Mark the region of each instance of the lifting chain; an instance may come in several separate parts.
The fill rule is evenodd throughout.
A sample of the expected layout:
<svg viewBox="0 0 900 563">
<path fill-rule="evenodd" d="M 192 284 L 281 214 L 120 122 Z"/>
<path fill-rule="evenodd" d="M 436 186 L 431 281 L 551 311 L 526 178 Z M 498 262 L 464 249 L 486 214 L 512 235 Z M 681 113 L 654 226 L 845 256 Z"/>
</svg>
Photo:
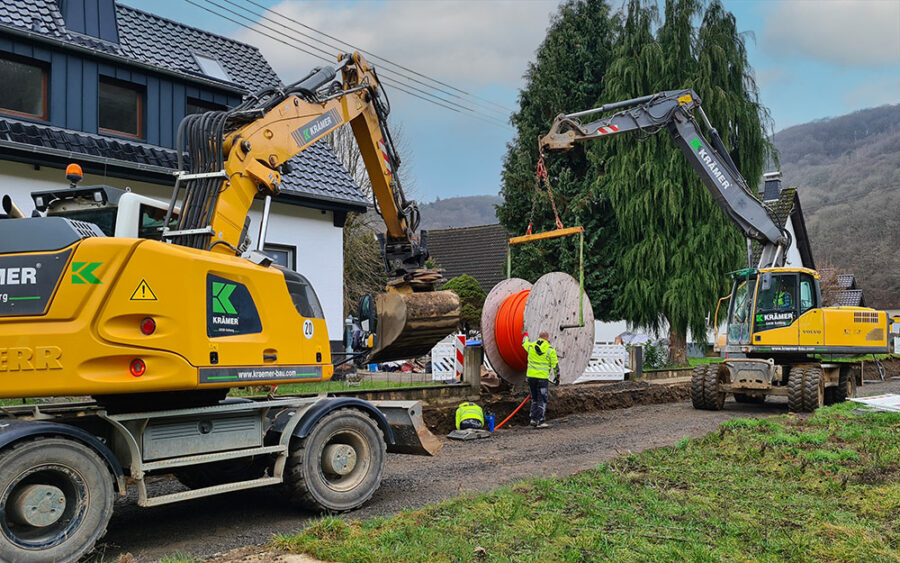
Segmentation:
<svg viewBox="0 0 900 563">
<path fill-rule="evenodd" d="M 548 194 L 551 204 L 557 229 L 564 229 L 563 224 L 559 217 L 552 190 L 549 180 L 549 176 L 544 161 L 544 156 L 541 152 L 539 158 L 537 165 L 535 187 L 529 219 L 528 226 L 525 234 L 528 235 L 532 234 L 534 216 L 538 199 L 540 195 L 540 187 L 542 180 Z"/>
</svg>

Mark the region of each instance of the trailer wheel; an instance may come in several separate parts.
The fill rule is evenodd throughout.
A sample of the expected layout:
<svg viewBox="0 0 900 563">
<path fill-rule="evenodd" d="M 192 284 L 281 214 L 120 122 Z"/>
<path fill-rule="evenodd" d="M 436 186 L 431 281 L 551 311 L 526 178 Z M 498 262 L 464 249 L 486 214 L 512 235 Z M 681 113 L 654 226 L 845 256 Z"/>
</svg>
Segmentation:
<svg viewBox="0 0 900 563">
<path fill-rule="evenodd" d="M 0 560 L 20 562 L 64 562 L 75 561 L 92 549 L 99 538 L 103 536 L 112 513 L 114 496 L 113 481 L 109 470 L 104 461 L 88 447 L 76 441 L 59 438 L 40 438 L 17 444 L 0 454 Z"/>
<path fill-rule="evenodd" d="M 333 513 L 351 510 L 364 504 L 380 486 L 386 459 L 386 445 L 380 430 L 372 419 L 360 411 L 353 409 L 339 409 L 323 417 L 308 436 L 297 444 L 290 453 L 284 475 L 286 492 L 290 499 L 300 505 L 314 510 Z"/>
</svg>

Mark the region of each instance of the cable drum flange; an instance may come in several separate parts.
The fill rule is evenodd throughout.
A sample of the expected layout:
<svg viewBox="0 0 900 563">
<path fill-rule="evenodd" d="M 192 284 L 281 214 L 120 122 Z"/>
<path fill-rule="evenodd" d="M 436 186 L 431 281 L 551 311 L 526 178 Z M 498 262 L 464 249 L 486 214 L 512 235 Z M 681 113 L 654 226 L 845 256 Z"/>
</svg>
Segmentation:
<svg viewBox="0 0 900 563">
<path fill-rule="evenodd" d="M 594 343 L 594 317 L 592 307 L 586 294 L 582 295 L 578 281 L 570 275 L 563 272 L 551 272 L 539 278 L 532 289 L 525 307 L 524 320 L 524 328 L 534 340 L 542 330 L 549 333 L 549 341 L 557 351 L 559 362 L 561 384 L 571 384 L 584 374 L 590 359 Z M 583 323 L 579 318 L 579 300 L 581 308 Z"/>
</svg>

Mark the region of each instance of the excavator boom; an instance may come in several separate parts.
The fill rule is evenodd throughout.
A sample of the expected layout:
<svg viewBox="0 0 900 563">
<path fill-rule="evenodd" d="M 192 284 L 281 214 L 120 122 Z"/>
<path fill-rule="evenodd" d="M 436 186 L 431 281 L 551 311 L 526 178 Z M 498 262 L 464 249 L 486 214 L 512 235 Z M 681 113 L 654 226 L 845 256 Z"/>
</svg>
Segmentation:
<svg viewBox="0 0 900 563">
<path fill-rule="evenodd" d="M 702 109 L 700 97 L 693 90 L 675 90 L 604 105 L 587 111 L 557 116 L 549 133 L 540 140 L 542 150 L 557 151 L 569 150 L 578 142 L 627 133 L 639 132 L 650 134 L 667 129 L 721 209 L 741 230 L 747 238 L 759 241 L 763 247 L 759 267 L 775 267 L 784 265 L 786 247 L 791 243 L 784 230 L 773 220 L 771 211 L 755 197 L 729 155 L 715 128 L 711 125 Z M 620 110 L 611 115 L 586 124 L 579 121 L 579 117 L 613 110 Z M 707 141 L 692 113 L 696 109 L 706 125 L 712 142 Z"/>
<path fill-rule="evenodd" d="M 396 172 L 401 164 L 386 121 L 390 106 L 373 67 L 358 53 L 340 56 L 338 66 L 317 68 L 301 80 L 282 89 L 270 88 L 256 93 L 235 109 L 186 117 L 179 130 L 179 154 L 191 154 L 187 170 L 180 174 L 170 202 L 170 217 L 184 189 L 184 194 L 177 228 L 164 231 L 164 238 L 177 244 L 230 255 L 241 254 L 249 247 L 248 216 L 253 200 L 261 196 L 267 201 L 255 249 L 262 252 L 270 198 L 278 194 L 282 175 L 290 170 L 289 160 L 344 124 L 350 124 L 371 183 L 375 208 L 385 224 L 385 232 L 379 236 L 386 270 L 394 279 L 388 289 L 401 295 L 397 298 L 378 300 L 377 318 L 373 318 L 373 338 L 367 360 L 378 361 L 407 358 L 427 353 L 433 345 L 456 327 L 460 311 L 459 298 L 451 292 L 433 292 L 441 277 L 437 272 L 424 269 L 427 252 L 424 233 L 418 235 L 419 212 L 415 201 L 407 200 Z M 427 318 L 417 318 L 418 311 Z"/>
</svg>

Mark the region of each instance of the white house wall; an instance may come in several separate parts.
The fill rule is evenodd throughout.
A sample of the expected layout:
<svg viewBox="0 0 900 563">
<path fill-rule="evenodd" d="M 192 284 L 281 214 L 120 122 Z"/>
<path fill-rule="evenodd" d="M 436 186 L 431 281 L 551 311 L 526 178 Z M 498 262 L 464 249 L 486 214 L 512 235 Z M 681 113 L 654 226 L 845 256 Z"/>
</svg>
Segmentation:
<svg viewBox="0 0 900 563">
<path fill-rule="evenodd" d="M 797 245 L 797 239 L 792 220 L 787 220 L 786 230 L 791 234 L 791 244 L 787 252 L 785 266 L 792 267 L 804 267 L 804 265 L 799 251 Z"/>
<path fill-rule="evenodd" d="M 312 209 L 278 203 L 273 203 L 267 237 L 267 243 L 296 247 L 296 270 L 309 279 L 316 291 L 325 313 L 330 340 L 341 340 L 343 336 L 343 274 L 342 229 L 333 226 L 333 212 Z M 63 170 L 43 166 L 38 171 L 31 165 L 0 161 L 0 196 L 8 194 L 27 216 L 34 208 L 30 195 L 32 191 L 63 188 L 68 186 Z M 87 174 L 79 186 L 86 186 L 103 184 L 122 189 L 129 187 L 136 193 L 167 202 L 171 196 L 171 187 L 91 174 Z M 250 228 L 251 239 L 255 242 L 257 238 L 262 202 L 255 202 L 250 214 L 252 222 Z"/>
</svg>

